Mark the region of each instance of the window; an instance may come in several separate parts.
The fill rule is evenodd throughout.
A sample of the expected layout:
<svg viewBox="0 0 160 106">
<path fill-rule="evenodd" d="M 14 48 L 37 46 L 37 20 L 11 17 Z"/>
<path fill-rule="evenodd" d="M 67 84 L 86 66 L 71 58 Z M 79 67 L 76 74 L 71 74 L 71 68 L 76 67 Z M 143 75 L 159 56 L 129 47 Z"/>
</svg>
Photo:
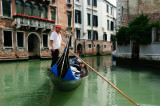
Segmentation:
<svg viewBox="0 0 160 106">
<path fill-rule="evenodd" d="M 106 8 L 108 14 L 109 12 L 109 5 L 107 3 L 107 10 Z"/>
<path fill-rule="evenodd" d="M 90 44 L 88 44 L 88 46 L 90 49 L 92 45 Z"/>
<path fill-rule="evenodd" d="M 41 17 L 44 18 L 48 19 L 47 18 L 47 8 L 46 7 L 42 7 L 41 13 Z"/>
<path fill-rule="evenodd" d="M 91 32 L 92 31 L 88 30 L 88 40 L 91 40 Z"/>
<path fill-rule="evenodd" d="M 31 15 L 32 11 L 31 13 L 32 8 L 31 10 L 32 6 L 31 8 L 31 3 L 27 2 L 25 4 L 25 12 L 24 10 L 25 15 L 27 15 L 31 16 L 32 14 Z"/>
<path fill-rule="evenodd" d="M 72 13 L 68 11 L 67 13 L 68 21 L 68 26 L 72 27 L 71 26 L 71 23 Z"/>
<path fill-rule="evenodd" d="M 122 5 L 121 14 L 122 19 L 123 21 L 124 11 L 123 7 Z"/>
<path fill-rule="evenodd" d="M 10 17 L 11 17 L 11 1 L 9 0 L 2 0 L 2 6 L 3 12 L 3 16 Z"/>
<path fill-rule="evenodd" d="M 75 0 L 78 1 L 79 3 L 79 0 Z"/>
<path fill-rule="evenodd" d="M 50 8 L 51 12 L 51 20 L 56 20 L 56 8 L 54 7 L 50 7 L 51 9 Z"/>
<path fill-rule="evenodd" d="M 98 40 L 98 32 L 97 31 L 93 31 L 93 40 Z"/>
<path fill-rule="evenodd" d="M 34 5 L 33 16 L 40 17 L 40 9 L 39 5 L 36 4 Z"/>
<path fill-rule="evenodd" d="M 99 27 L 98 26 L 98 16 L 94 15 L 93 16 L 93 26 Z"/>
<path fill-rule="evenodd" d="M 48 47 L 48 35 L 47 34 L 43 34 L 43 47 Z"/>
<path fill-rule="evenodd" d="M 106 41 L 107 41 L 107 34 L 104 34 L 103 36 L 103 40 Z"/>
<path fill-rule="evenodd" d="M 113 13 L 113 8 L 111 6 L 111 16 Z"/>
<path fill-rule="evenodd" d="M 22 32 L 17 32 L 17 47 L 24 47 L 24 33 Z"/>
<path fill-rule="evenodd" d="M 76 30 L 77 39 L 80 39 L 80 31 L 81 30 L 77 29 Z"/>
<path fill-rule="evenodd" d="M 106 45 L 104 45 L 104 48 L 106 48 Z"/>
<path fill-rule="evenodd" d="M 52 3 L 55 3 L 55 0 L 52 0 Z"/>
<path fill-rule="evenodd" d="M 87 0 L 87 4 L 90 5 L 90 0 Z"/>
<path fill-rule="evenodd" d="M 69 47 L 72 47 L 72 36 L 70 36 Z"/>
<path fill-rule="evenodd" d="M 97 7 L 97 0 L 93 0 L 93 6 Z"/>
<path fill-rule="evenodd" d="M 115 30 L 114 29 L 114 23 L 115 22 L 111 21 L 111 31 Z"/>
<path fill-rule="evenodd" d="M 7 47 L 12 47 L 12 32 L 10 31 L 3 31 L 4 37 L 3 35 L 4 39 L 4 46 Z"/>
<path fill-rule="evenodd" d="M 87 12 L 88 23 L 89 27 L 91 23 L 90 20 L 91 22 L 90 17 L 91 15 L 88 13 Z"/>
<path fill-rule="evenodd" d="M 23 5 L 21 0 L 16 0 L 16 14 L 23 14 Z"/>
<path fill-rule="evenodd" d="M 160 29 L 158 29 L 156 28 L 155 38 L 155 42 L 160 42 Z"/>
<path fill-rule="evenodd" d="M 67 3 L 70 4 L 71 4 L 71 0 L 67 0 Z"/>
<path fill-rule="evenodd" d="M 109 20 L 107 20 L 107 30 L 109 30 Z"/>
<path fill-rule="evenodd" d="M 75 23 L 77 23 L 81 24 L 81 11 L 77 10 L 75 10 Z"/>
</svg>

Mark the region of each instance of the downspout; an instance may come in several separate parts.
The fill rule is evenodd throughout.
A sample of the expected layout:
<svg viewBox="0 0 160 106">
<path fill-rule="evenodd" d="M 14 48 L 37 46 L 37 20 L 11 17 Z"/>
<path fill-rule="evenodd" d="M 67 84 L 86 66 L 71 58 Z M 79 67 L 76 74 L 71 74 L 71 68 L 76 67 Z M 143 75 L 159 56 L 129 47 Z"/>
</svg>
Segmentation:
<svg viewBox="0 0 160 106">
<path fill-rule="evenodd" d="M 92 29 L 91 34 L 92 36 L 91 35 L 92 45 L 92 54 L 94 51 L 93 38 L 93 0 L 92 1 L 92 12 L 91 21 Z"/>
<path fill-rule="evenodd" d="M 76 41 L 75 28 L 75 7 L 74 3 L 75 5 L 74 0 L 73 1 L 73 18 L 74 28 L 73 26 L 74 34 L 74 40 L 75 38 L 74 45 L 75 48 L 74 51 L 76 54 L 76 47 L 77 49 Z"/>
<path fill-rule="evenodd" d="M 56 7 L 57 5 L 57 22 L 56 20 L 57 23 L 55 24 L 59 24 L 59 1 L 57 0 Z"/>
<path fill-rule="evenodd" d="M 129 0 L 127 0 L 127 13 L 128 21 L 128 25 L 130 22 L 130 18 L 129 5 Z"/>
</svg>

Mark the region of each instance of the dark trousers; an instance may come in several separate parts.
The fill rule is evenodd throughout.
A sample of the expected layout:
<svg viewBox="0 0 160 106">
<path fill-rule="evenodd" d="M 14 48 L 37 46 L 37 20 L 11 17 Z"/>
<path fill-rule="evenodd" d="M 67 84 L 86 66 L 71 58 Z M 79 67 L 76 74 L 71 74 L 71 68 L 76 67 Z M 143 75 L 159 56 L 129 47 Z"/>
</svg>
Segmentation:
<svg viewBox="0 0 160 106">
<path fill-rule="evenodd" d="M 57 48 L 54 52 L 51 50 L 52 54 L 52 60 L 51 67 L 58 61 L 59 51 Z"/>
</svg>

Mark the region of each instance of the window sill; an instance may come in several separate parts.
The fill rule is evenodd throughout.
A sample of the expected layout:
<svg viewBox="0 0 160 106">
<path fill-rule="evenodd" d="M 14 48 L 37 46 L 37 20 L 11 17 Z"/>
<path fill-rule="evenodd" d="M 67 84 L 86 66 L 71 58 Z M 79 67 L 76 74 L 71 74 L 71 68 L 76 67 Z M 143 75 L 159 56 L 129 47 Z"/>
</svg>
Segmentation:
<svg viewBox="0 0 160 106">
<path fill-rule="evenodd" d="M 73 49 L 73 47 L 69 47 L 69 49 Z"/>
<path fill-rule="evenodd" d="M 25 47 L 17 47 L 17 49 L 25 49 Z"/>
<path fill-rule="evenodd" d="M 152 42 L 155 44 L 160 44 L 160 41 L 156 41 Z"/>
<path fill-rule="evenodd" d="M 41 49 L 49 49 L 49 47 L 44 47 Z"/>
<path fill-rule="evenodd" d="M 2 47 L 5 49 L 13 49 L 13 47 Z"/>
<path fill-rule="evenodd" d="M 72 29 L 72 26 L 67 26 L 68 29 Z"/>
<path fill-rule="evenodd" d="M 13 20 L 15 18 L 4 16 L 2 16 L 2 19 L 8 19 Z"/>
<path fill-rule="evenodd" d="M 71 7 L 73 5 L 71 3 L 67 3 L 67 6 Z"/>
</svg>

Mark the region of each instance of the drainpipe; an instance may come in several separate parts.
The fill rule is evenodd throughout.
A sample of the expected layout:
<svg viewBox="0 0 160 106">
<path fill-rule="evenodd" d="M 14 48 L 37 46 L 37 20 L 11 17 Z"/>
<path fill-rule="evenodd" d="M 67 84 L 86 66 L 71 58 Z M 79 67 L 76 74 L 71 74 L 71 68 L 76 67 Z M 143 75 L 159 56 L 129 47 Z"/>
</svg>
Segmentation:
<svg viewBox="0 0 160 106">
<path fill-rule="evenodd" d="M 129 5 L 129 0 L 127 0 L 127 13 L 128 21 L 128 25 L 130 22 L 130 18 Z"/>
<path fill-rule="evenodd" d="M 92 29 L 91 34 L 92 36 L 91 35 L 92 45 L 92 53 L 94 51 L 93 38 L 93 0 L 92 1 L 92 10 L 91 21 Z"/>
<path fill-rule="evenodd" d="M 57 21 L 56 21 L 58 25 L 59 23 L 59 1 L 57 0 L 56 7 L 57 5 Z"/>
</svg>

